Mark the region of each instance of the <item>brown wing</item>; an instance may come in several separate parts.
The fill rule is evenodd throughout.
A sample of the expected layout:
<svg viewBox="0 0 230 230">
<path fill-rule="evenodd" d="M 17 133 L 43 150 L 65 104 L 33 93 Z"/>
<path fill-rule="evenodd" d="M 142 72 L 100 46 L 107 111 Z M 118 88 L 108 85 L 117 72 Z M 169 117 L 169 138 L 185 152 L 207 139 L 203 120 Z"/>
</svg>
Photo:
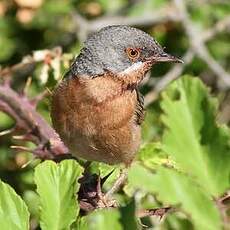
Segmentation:
<svg viewBox="0 0 230 230">
<path fill-rule="evenodd" d="M 136 123 L 139 125 L 141 125 L 144 120 L 145 115 L 144 102 L 144 98 L 142 94 L 137 90 L 139 89 L 136 89 L 137 99 L 137 104 L 135 113 L 136 117 Z"/>
</svg>

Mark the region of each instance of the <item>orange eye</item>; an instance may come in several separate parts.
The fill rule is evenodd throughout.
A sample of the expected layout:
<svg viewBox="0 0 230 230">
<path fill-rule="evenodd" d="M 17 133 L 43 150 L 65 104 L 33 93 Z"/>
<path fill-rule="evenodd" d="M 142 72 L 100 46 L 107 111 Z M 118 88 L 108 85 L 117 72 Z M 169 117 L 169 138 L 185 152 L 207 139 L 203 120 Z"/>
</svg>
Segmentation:
<svg viewBox="0 0 230 230">
<path fill-rule="evenodd" d="M 134 48 L 128 48 L 127 47 L 126 52 L 130 60 L 131 59 L 133 61 L 137 60 L 138 59 L 140 55 L 140 51 L 138 49 Z"/>
</svg>

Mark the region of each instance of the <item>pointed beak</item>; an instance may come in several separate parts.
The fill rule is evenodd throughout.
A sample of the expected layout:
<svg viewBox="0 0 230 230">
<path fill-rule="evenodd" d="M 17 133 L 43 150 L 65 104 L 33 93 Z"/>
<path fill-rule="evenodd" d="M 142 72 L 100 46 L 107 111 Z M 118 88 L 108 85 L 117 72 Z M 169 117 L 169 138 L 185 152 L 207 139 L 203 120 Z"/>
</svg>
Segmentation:
<svg viewBox="0 0 230 230">
<path fill-rule="evenodd" d="M 162 62 L 171 62 L 180 63 L 184 63 L 183 60 L 180 59 L 176 57 L 171 55 L 164 52 L 163 52 L 161 53 L 159 54 L 161 55 L 154 56 L 149 58 L 149 61 L 150 59 L 153 63 Z"/>
</svg>

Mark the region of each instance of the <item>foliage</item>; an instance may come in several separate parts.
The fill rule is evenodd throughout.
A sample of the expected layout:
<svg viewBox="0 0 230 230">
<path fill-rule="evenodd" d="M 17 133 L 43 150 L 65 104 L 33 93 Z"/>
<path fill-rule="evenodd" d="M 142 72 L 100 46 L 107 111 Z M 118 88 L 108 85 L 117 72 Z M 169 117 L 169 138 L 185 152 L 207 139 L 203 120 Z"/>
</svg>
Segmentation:
<svg viewBox="0 0 230 230">
<path fill-rule="evenodd" d="M 23 201 L 15 192 L 10 186 L 0 181 L 0 217 L 1 229 L 13 229 L 17 230 L 24 229 L 28 229 L 29 225 L 29 213 L 27 208 L 24 202 Z"/>
<path fill-rule="evenodd" d="M 221 229 L 220 211 L 218 212 L 215 202 L 211 199 L 220 197 L 230 187 L 229 178 L 230 173 L 229 164 L 230 157 L 229 144 L 230 133 L 228 128 L 216 124 L 215 117 L 217 106 L 217 101 L 210 96 L 206 87 L 198 79 L 185 76 L 171 84 L 162 96 L 163 99 L 161 104 L 164 114 L 162 118 L 165 127 L 162 143 L 162 150 L 166 152 L 175 161 L 177 168 L 173 167 L 165 167 L 159 166 L 154 174 L 138 164 L 133 165 L 129 173 L 129 183 L 136 188 L 141 188 L 148 192 L 155 193 L 162 202 L 168 205 L 178 205 L 186 213 L 190 215 L 196 229 Z M 152 170 L 156 168 L 149 166 Z"/>
<path fill-rule="evenodd" d="M 63 161 L 57 166 L 53 161 L 47 161 L 37 166 L 35 172 L 35 182 L 37 186 L 37 191 L 40 197 L 41 208 L 40 223 L 42 229 L 68 229 L 75 219 L 79 212 L 79 207 L 76 202 L 76 195 L 79 189 L 79 184 L 77 181 L 81 175 L 83 170 L 75 161 L 71 160 L 72 161 Z"/>
<path fill-rule="evenodd" d="M 163 138 L 163 148 L 178 164 L 181 169 L 194 177 L 201 186 L 205 185 L 204 189 L 214 197 L 217 197 L 223 194 L 229 186 L 230 164 L 230 150 L 229 141 L 230 135 L 229 130 L 225 126 L 217 125 L 215 121 L 216 108 L 217 106 L 216 100 L 209 96 L 208 91 L 198 79 L 190 79 L 185 77 L 173 83 L 166 92 L 163 93 L 163 97 L 162 108 L 165 114 L 162 118 L 165 125 L 168 129 L 165 132 Z"/>
</svg>

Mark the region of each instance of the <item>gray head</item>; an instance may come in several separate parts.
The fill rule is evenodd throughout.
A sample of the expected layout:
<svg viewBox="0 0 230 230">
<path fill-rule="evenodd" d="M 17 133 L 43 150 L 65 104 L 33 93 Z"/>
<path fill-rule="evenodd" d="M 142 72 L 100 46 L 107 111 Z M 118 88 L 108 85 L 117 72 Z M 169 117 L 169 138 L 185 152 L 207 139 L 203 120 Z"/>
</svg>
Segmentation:
<svg viewBox="0 0 230 230">
<path fill-rule="evenodd" d="M 71 75 L 86 76 L 93 77 L 101 75 L 107 71 L 117 74 L 123 72 L 137 63 L 147 63 L 148 61 L 148 66 L 150 66 L 157 62 L 182 62 L 181 60 L 168 54 L 164 52 L 162 48 L 151 36 L 144 32 L 138 29 L 127 26 L 117 25 L 113 26 L 108 26 L 103 28 L 99 31 L 93 34 L 86 40 L 85 45 L 81 52 L 72 65 L 71 70 Z"/>
</svg>

